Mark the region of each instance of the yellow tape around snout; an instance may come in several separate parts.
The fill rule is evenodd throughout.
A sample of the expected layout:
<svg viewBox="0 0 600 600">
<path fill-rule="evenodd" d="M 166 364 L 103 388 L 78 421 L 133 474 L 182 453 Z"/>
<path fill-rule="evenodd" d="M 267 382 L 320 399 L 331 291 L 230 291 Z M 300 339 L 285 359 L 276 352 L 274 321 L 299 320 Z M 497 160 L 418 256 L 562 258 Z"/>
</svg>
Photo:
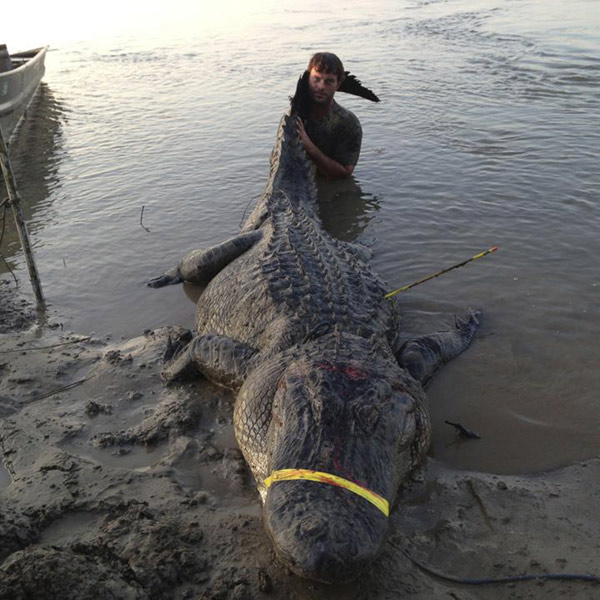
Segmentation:
<svg viewBox="0 0 600 600">
<path fill-rule="evenodd" d="M 274 483 L 279 481 L 302 480 L 306 480 L 320 482 L 345 488 L 367 500 L 375 506 L 387 517 L 390 511 L 389 507 L 389 503 L 386 499 L 374 492 L 358 484 L 338 476 L 322 472 L 305 469 L 283 469 L 274 471 L 266 478 L 264 482 L 267 489 Z"/>
</svg>

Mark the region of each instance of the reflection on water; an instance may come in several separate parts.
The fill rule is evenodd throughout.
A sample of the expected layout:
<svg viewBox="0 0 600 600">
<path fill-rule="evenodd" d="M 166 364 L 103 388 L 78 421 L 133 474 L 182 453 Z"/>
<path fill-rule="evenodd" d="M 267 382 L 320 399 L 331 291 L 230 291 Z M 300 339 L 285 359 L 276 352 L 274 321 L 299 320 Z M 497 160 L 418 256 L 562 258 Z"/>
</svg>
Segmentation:
<svg viewBox="0 0 600 600">
<path fill-rule="evenodd" d="M 21 205 L 30 235 L 36 234 L 52 220 L 51 204 L 56 192 L 60 189 L 61 183 L 58 173 L 62 143 L 62 126 L 66 119 L 66 113 L 61 103 L 46 83 L 42 82 L 11 145 L 9 157 L 21 201 Z M 6 259 L 12 257 L 21 250 L 18 237 L 10 212 L 4 215 L 6 222 L 0 251 Z M 5 272 L 6 266 L 0 261 L 0 274 Z M 6 194 L 2 178 L 2 195 Z M 11 267 L 16 262 L 8 260 Z"/>
<path fill-rule="evenodd" d="M 367 228 L 380 206 L 377 198 L 363 192 L 359 184 L 354 177 L 342 180 L 329 180 L 319 177 L 318 184 L 320 214 L 324 228 L 333 236 L 344 241 L 355 242 Z"/>
<path fill-rule="evenodd" d="M 203 291 L 205 286 L 196 285 L 185 281 L 182 285 L 182 288 L 186 296 L 191 302 L 194 307 L 196 303 L 201 295 Z"/>
<path fill-rule="evenodd" d="M 374 266 L 394 289 L 497 245 L 500 252 L 395 297 L 404 314 L 403 335 L 441 330 L 468 306 L 484 308 L 481 330 L 472 348 L 437 375 L 429 388 L 434 426 L 433 455 L 458 466 L 502 472 L 546 469 L 600 453 L 597 428 L 600 416 L 597 340 L 600 335 L 600 281 L 598 268 L 600 213 L 600 41 L 597 34 L 597 3 L 523 0 L 374 1 L 347 0 L 343 10 L 310 0 L 299 10 L 293 0 L 252 4 L 251 17 L 234 26 L 190 28 L 186 9 L 159 16 L 182 24 L 150 35 L 137 34 L 55 45 L 46 60 L 46 107 L 56 106 L 16 140 L 24 149 L 13 161 L 29 216 L 44 293 L 69 328 L 130 336 L 167 323 L 193 327 L 196 288 L 176 286 L 150 291 L 143 281 L 173 266 L 190 249 L 208 247 L 236 234 L 248 205 L 264 191 L 277 125 L 310 54 L 326 39 L 348 68 L 381 97 L 380 105 L 340 94 L 339 102 L 360 117 L 364 132 L 362 153 L 352 181 L 320 182 L 321 212 L 325 226 L 335 237 L 371 246 Z M 482 439 L 458 445 L 446 419 L 481 433 Z M 2 247 L 24 271 L 14 244 L 8 249 Z M 146 229 L 139 227 L 142 205 Z"/>
</svg>

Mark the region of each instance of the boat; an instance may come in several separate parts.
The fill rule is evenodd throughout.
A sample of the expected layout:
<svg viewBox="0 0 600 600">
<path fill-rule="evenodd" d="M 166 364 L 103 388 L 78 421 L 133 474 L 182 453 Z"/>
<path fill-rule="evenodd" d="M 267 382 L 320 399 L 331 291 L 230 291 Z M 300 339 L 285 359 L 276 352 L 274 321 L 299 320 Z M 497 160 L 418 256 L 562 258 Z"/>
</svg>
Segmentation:
<svg viewBox="0 0 600 600">
<path fill-rule="evenodd" d="M 10 139 L 16 131 L 17 127 L 36 91 L 45 72 L 44 62 L 48 46 L 17 53 L 9 54 L 5 45 L 0 44 L 0 125 L 2 136 L 6 144 L 10 145 Z"/>
</svg>

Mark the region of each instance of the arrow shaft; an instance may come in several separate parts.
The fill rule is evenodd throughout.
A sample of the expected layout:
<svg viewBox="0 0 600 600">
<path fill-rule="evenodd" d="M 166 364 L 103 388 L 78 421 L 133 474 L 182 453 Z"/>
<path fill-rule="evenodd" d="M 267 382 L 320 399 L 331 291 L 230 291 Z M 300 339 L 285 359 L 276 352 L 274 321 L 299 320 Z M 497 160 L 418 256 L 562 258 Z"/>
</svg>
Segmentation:
<svg viewBox="0 0 600 600">
<path fill-rule="evenodd" d="M 471 262 L 481 258 L 498 250 L 498 247 L 495 246 L 468 259 L 462 262 L 449 267 L 428 276 L 422 279 L 397 289 L 383 296 L 388 299 L 399 293 L 403 292 L 416 286 L 435 278 L 448 272 L 463 266 Z"/>
</svg>

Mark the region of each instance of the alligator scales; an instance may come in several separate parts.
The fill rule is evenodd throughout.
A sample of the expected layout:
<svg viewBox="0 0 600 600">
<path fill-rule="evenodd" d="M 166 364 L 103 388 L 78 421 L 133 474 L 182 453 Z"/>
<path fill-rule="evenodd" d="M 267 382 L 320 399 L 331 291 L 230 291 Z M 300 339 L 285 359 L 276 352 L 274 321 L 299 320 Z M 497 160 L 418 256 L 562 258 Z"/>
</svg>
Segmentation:
<svg viewBox="0 0 600 600">
<path fill-rule="evenodd" d="M 387 287 L 368 265 L 368 253 L 364 248 L 334 239 L 323 230 L 319 216 L 314 172 L 298 140 L 293 115 L 286 114 L 281 121 L 272 155 L 267 189 L 238 235 L 212 248 L 190 252 L 177 267 L 149 283 L 156 287 L 184 280 L 207 285 L 197 303 L 196 336 L 162 373 L 169 383 L 200 375 L 235 392 L 234 427 L 237 441 L 254 476 L 264 504 L 264 523 L 280 560 L 298 575 L 325 582 L 347 581 L 357 575 L 380 552 L 388 526 L 388 515 L 398 488 L 423 457 L 431 440 L 428 404 L 422 387 L 440 366 L 467 348 L 477 327 L 477 316 L 469 311 L 465 320 L 456 319 L 452 330 L 400 343 L 397 304 L 383 298 Z"/>
</svg>

